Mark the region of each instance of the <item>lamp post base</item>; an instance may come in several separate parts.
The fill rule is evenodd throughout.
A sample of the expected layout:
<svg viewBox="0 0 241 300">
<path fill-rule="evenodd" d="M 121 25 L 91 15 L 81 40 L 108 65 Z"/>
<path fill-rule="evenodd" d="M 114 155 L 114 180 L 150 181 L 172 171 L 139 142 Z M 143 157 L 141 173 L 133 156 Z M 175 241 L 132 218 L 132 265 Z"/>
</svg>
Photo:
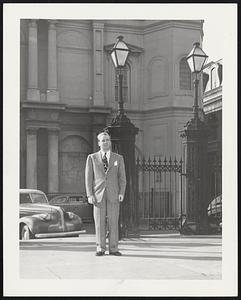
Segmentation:
<svg viewBox="0 0 241 300">
<path fill-rule="evenodd" d="M 112 120 L 111 125 L 105 128 L 111 137 L 112 147 L 113 151 L 118 153 L 122 155 L 125 163 L 126 179 L 127 184 L 126 185 L 125 197 L 123 203 L 121 203 L 120 212 L 119 225 L 119 239 L 129 236 L 137 232 L 138 224 L 138 200 L 136 196 L 137 183 L 136 180 L 135 157 L 135 137 L 138 133 L 139 129 L 134 126 L 124 113 L 120 113 Z"/>
<path fill-rule="evenodd" d="M 210 234 L 210 229 L 209 227 L 207 218 L 203 217 L 198 221 L 192 221 L 186 220 L 185 223 L 184 221 L 180 230 L 180 233 L 186 235 L 206 235 Z"/>
</svg>

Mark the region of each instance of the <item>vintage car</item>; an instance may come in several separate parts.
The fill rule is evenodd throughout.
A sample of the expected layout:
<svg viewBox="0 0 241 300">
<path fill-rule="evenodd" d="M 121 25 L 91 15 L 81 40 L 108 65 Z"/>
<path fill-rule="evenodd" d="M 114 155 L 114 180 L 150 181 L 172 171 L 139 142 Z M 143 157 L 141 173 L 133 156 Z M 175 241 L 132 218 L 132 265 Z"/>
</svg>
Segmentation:
<svg viewBox="0 0 241 300">
<path fill-rule="evenodd" d="M 216 197 L 209 203 L 208 208 L 208 216 L 212 216 L 216 218 L 217 220 L 217 221 L 221 222 L 222 218 L 222 195 L 220 195 Z"/>
<path fill-rule="evenodd" d="M 222 231 L 222 195 L 220 195 L 211 200 L 207 208 L 207 217 L 208 233 L 211 234 L 220 234 Z M 189 235 L 190 234 L 195 234 L 196 232 L 196 226 L 195 222 L 190 222 L 190 221 L 187 223 L 186 215 L 182 215 L 182 225 L 180 228 L 180 233 Z"/>
<path fill-rule="evenodd" d="M 29 189 L 20 189 L 20 207 L 19 211 L 20 215 L 19 224 L 19 231 L 20 239 L 25 240 L 36 238 L 58 237 L 73 236 L 77 236 L 81 233 L 85 232 L 82 228 L 82 222 L 81 218 L 72 212 L 68 212 L 57 206 L 50 205 L 46 196 L 43 192 L 39 190 Z"/>
<path fill-rule="evenodd" d="M 209 203 L 207 211 L 208 212 L 208 216 L 210 228 L 212 228 L 214 232 L 215 230 L 221 233 L 222 229 L 222 195 L 219 195 L 216 197 Z"/>
<path fill-rule="evenodd" d="M 65 193 L 67 194 L 56 195 L 49 200 L 50 205 L 59 206 L 62 208 L 66 211 L 69 211 L 74 213 L 80 217 L 82 218 L 83 223 L 89 223 L 93 222 L 93 206 L 88 203 L 88 200 L 86 195 L 81 194 L 77 194 Z"/>
</svg>

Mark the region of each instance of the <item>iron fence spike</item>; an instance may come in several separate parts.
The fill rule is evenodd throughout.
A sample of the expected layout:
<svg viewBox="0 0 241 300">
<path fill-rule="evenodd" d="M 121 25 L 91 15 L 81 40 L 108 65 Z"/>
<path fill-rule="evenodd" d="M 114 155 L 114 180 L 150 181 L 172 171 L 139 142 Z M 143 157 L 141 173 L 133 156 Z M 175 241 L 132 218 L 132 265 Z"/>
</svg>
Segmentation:
<svg viewBox="0 0 241 300">
<path fill-rule="evenodd" d="M 146 161 L 144 157 L 143 156 L 142 166 L 145 167 L 146 163 Z"/>
</svg>

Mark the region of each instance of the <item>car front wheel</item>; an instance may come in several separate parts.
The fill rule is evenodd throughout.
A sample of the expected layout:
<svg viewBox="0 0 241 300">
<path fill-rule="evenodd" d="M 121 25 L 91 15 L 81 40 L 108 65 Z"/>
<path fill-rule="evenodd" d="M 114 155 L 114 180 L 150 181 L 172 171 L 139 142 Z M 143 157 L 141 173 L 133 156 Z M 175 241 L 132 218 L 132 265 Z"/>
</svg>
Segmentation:
<svg viewBox="0 0 241 300">
<path fill-rule="evenodd" d="M 21 240 L 28 240 L 33 238 L 33 236 L 30 230 L 27 225 L 23 225 L 21 228 Z"/>
</svg>

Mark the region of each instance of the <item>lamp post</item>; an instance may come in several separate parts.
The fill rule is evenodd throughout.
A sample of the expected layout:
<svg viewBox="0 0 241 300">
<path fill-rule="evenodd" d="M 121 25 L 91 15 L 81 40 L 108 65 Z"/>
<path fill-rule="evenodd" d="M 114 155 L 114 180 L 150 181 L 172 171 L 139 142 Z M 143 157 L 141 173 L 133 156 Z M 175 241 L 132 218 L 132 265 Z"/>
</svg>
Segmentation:
<svg viewBox="0 0 241 300">
<path fill-rule="evenodd" d="M 134 126 L 124 112 L 122 87 L 123 77 L 123 73 L 122 71 L 125 66 L 130 51 L 122 36 L 119 36 L 110 53 L 114 66 L 118 74 L 119 89 L 118 92 L 118 110 L 116 115 L 111 122 L 111 125 L 104 129 L 109 133 L 111 138 L 113 151 L 123 155 L 125 166 L 127 183 L 124 201 L 121 204 L 120 208 L 119 235 L 119 239 L 125 236 L 127 236 L 132 232 L 137 230 L 138 226 L 138 210 L 137 187 L 136 175 L 135 156 L 135 137 L 139 130 L 139 129 Z"/>
<path fill-rule="evenodd" d="M 202 70 L 208 57 L 201 48 L 199 43 L 195 42 L 193 48 L 186 58 L 192 73 L 194 74 L 194 94 L 193 117 L 190 121 L 188 121 L 181 135 L 184 139 L 183 143 L 184 149 L 184 154 L 186 182 L 186 219 L 187 217 L 186 227 L 190 233 L 190 229 L 193 234 L 204 234 L 208 233 L 207 212 L 207 197 L 206 193 L 207 187 L 207 139 L 208 133 L 203 121 L 200 118 L 198 113 L 199 109 L 198 100 L 198 95 L 199 77 Z M 183 229 L 185 231 L 185 225 Z"/>
<path fill-rule="evenodd" d="M 186 58 L 192 73 L 194 73 L 195 74 L 194 85 L 195 92 L 194 103 L 193 107 L 194 119 L 197 119 L 198 117 L 198 88 L 199 82 L 198 75 L 202 70 L 206 62 L 208 57 L 200 47 L 200 43 L 199 42 L 195 42 L 193 48 Z"/>
<path fill-rule="evenodd" d="M 122 71 L 126 64 L 127 59 L 130 51 L 128 47 L 123 40 L 123 36 L 118 36 L 117 41 L 113 47 L 111 51 L 111 57 L 114 65 L 118 72 L 118 83 L 119 81 L 118 90 L 118 115 L 123 117 L 124 113 L 123 102 L 123 73 Z"/>
</svg>

